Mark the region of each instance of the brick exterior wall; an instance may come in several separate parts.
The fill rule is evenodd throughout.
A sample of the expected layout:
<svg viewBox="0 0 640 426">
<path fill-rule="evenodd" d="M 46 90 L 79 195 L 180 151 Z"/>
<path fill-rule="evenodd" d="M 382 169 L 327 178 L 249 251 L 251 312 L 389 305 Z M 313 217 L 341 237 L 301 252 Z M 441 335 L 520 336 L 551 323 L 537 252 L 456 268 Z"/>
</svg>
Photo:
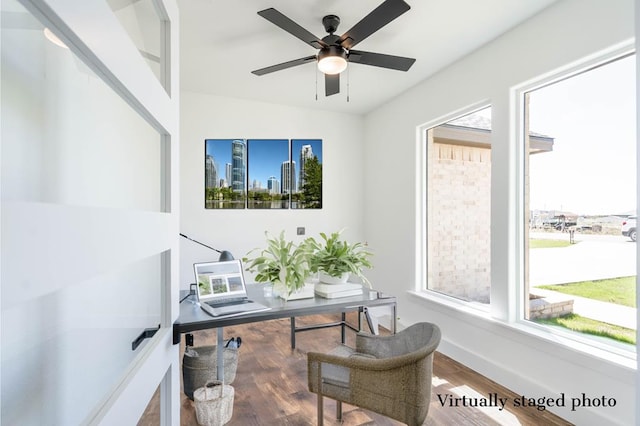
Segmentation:
<svg viewBox="0 0 640 426">
<path fill-rule="evenodd" d="M 430 289 L 466 300 L 488 303 L 490 296 L 490 222 L 491 154 L 490 149 L 439 143 L 437 141 L 428 148 L 428 251 L 428 277 Z"/>
</svg>

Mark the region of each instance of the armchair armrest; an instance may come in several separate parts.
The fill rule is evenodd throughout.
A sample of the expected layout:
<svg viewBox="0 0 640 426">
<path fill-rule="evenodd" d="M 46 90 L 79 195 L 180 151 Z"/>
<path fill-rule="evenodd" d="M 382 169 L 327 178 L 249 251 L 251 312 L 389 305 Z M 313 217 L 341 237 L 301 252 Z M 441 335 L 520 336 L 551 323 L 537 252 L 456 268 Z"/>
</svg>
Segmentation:
<svg viewBox="0 0 640 426">
<path fill-rule="evenodd" d="M 376 359 L 374 356 L 366 354 L 362 354 L 355 352 L 347 356 L 333 354 L 329 353 L 310 352 L 307 354 L 308 362 L 308 366 L 311 366 L 311 364 L 324 363 L 330 364 L 347 368 L 353 368 L 366 369 L 369 362 Z"/>
<path fill-rule="evenodd" d="M 324 353 L 310 352 L 307 354 L 308 360 L 308 366 L 309 372 L 316 364 L 325 363 L 354 370 L 373 371 L 383 371 L 402 367 L 428 355 L 428 353 L 415 353 L 389 358 L 376 358 L 369 354 L 355 353 L 347 357 Z"/>
</svg>

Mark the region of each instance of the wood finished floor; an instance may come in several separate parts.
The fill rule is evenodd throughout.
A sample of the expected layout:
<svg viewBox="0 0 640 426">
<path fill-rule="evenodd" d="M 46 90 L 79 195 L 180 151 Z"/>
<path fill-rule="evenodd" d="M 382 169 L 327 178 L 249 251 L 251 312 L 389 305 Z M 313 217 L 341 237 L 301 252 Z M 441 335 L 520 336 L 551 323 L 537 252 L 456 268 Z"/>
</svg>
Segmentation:
<svg viewBox="0 0 640 426">
<path fill-rule="evenodd" d="M 239 360 L 236 378 L 232 385 L 235 391 L 235 397 L 232 420 L 227 424 L 231 426 L 268 425 L 316 425 L 316 396 L 307 390 L 306 354 L 310 351 L 325 352 L 339 343 L 340 333 L 338 327 L 297 333 L 297 349 L 290 349 L 289 320 L 275 320 L 266 322 L 229 327 L 225 329 L 225 339 L 240 335 L 243 341 L 239 353 Z M 538 411 L 535 407 L 515 408 L 508 404 L 502 412 L 498 408 L 442 407 L 437 395 L 451 394 L 456 396 L 485 397 L 491 393 L 514 400 L 518 395 L 440 353 L 436 353 L 434 360 L 434 370 L 432 400 L 428 417 L 423 425 L 572 425 L 547 411 Z M 343 425 L 371 425 L 394 426 L 403 424 L 380 415 L 344 404 L 343 409 Z M 181 392 L 181 426 L 197 426 L 193 403 Z M 159 425 L 159 398 L 156 393 L 139 423 L 140 426 Z M 195 346 L 215 344 L 215 330 L 194 331 Z M 324 420 L 326 425 L 332 426 L 342 424 L 335 419 L 335 402 L 325 398 Z M 298 325 L 328 322 L 335 319 L 331 316 L 310 316 L 296 319 Z M 347 332 L 347 344 L 353 344 L 355 333 Z M 184 350 L 184 338 L 181 347 L 181 357 Z"/>
</svg>

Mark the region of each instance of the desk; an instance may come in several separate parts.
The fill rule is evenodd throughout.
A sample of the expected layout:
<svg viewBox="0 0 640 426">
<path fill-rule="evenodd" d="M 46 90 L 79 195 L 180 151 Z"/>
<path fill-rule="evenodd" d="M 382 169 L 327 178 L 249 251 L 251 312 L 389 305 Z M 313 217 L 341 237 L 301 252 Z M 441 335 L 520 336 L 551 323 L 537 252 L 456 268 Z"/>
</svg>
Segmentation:
<svg viewBox="0 0 640 426">
<path fill-rule="evenodd" d="M 343 342 L 345 325 L 344 314 L 342 323 L 335 323 L 295 329 L 295 317 L 318 314 L 341 313 L 352 311 L 362 312 L 365 307 L 382 306 L 386 305 L 391 306 L 392 310 L 391 332 L 395 333 L 396 323 L 396 298 L 382 293 L 364 288 L 361 295 L 340 298 L 328 299 L 317 296 L 313 298 L 285 301 L 276 297 L 264 297 L 264 284 L 248 284 L 247 291 L 250 299 L 271 308 L 270 310 L 250 313 L 238 316 L 216 318 L 205 313 L 196 302 L 193 295 L 186 298 L 180 303 L 180 314 L 173 326 L 173 344 L 180 344 L 181 334 L 199 330 L 217 328 L 217 347 L 221 348 L 224 344 L 223 328 L 227 326 L 285 318 L 291 318 L 292 347 L 295 347 L 295 332 L 309 329 L 337 325 L 342 325 Z M 223 351 L 217 352 L 218 377 L 221 377 L 223 364 L 222 355 Z"/>
</svg>

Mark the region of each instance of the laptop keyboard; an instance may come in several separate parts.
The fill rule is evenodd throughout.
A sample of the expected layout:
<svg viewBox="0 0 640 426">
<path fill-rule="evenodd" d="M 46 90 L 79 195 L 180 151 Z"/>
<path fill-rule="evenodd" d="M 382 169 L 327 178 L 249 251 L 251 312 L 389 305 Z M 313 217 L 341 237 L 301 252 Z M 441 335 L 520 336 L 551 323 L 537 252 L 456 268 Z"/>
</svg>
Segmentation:
<svg viewBox="0 0 640 426">
<path fill-rule="evenodd" d="M 228 306 L 239 305 L 244 304 L 250 302 L 248 299 L 242 298 L 228 298 L 230 299 L 225 299 L 208 302 L 205 302 L 209 305 L 213 307 L 219 307 Z"/>
</svg>

